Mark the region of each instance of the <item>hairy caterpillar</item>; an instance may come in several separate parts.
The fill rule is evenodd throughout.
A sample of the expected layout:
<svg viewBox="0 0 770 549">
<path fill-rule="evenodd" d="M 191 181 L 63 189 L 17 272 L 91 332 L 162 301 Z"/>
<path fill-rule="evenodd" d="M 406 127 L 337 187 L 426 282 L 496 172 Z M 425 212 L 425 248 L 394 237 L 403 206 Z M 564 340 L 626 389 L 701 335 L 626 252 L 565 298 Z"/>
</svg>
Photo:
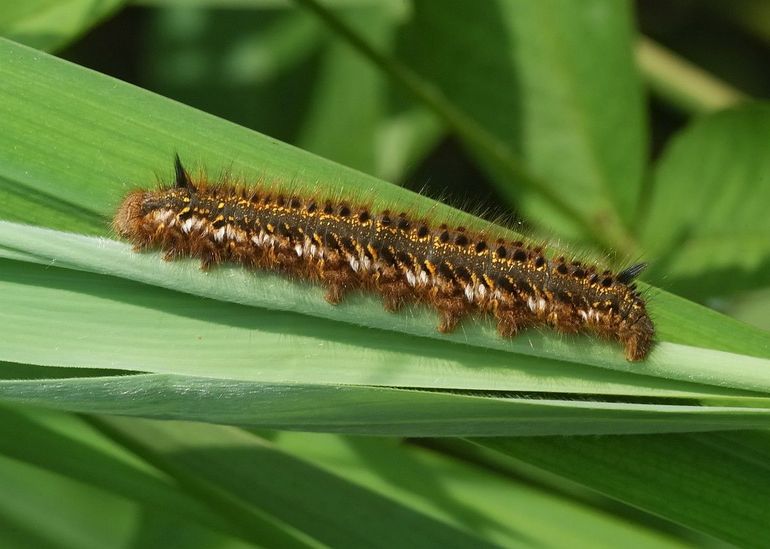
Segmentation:
<svg viewBox="0 0 770 549">
<path fill-rule="evenodd" d="M 135 190 L 126 196 L 112 221 L 115 231 L 135 244 L 136 249 L 159 248 L 166 251 L 166 259 L 189 256 L 201 258 L 203 268 L 228 260 L 252 268 L 277 270 L 299 278 L 319 282 L 327 288 L 326 300 L 337 304 L 349 290 L 362 289 L 380 294 L 387 310 L 395 311 L 407 301 L 425 302 L 440 312 L 439 332 L 451 332 L 467 314 L 486 314 L 495 317 L 499 334 L 508 338 L 529 327 L 547 326 L 564 333 L 587 333 L 622 343 L 628 361 L 644 360 L 653 344 L 654 326 L 633 280 L 645 269 L 645 264 L 634 265 L 617 274 L 562 257 L 548 257 L 541 246 L 495 238 L 444 223 L 417 219 L 405 213 L 373 210 L 355 201 L 286 194 L 265 186 L 247 187 L 193 181 L 176 156 L 174 185 L 158 190 Z"/>
</svg>

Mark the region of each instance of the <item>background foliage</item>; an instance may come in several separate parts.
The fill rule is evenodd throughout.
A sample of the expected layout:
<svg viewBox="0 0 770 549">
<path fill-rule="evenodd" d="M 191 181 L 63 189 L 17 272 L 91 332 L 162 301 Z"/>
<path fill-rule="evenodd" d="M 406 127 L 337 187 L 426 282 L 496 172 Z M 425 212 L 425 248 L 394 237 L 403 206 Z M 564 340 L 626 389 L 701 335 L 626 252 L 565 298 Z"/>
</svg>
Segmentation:
<svg viewBox="0 0 770 549">
<path fill-rule="evenodd" d="M 5 547 L 500 545 L 763 546 L 770 507 L 770 399 L 770 216 L 770 156 L 770 76 L 766 69 L 770 12 L 761 1 L 642 3 L 558 0 L 472 3 L 422 0 L 295 0 L 146 0 L 130 7 L 116 0 L 0 1 L 0 160 L 0 480 L 0 542 Z M 169 177 L 173 152 L 210 171 L 348 191 L 372 200 L 484 223 L 439 202 L 506 215 L 513 229 L 619 266 L 644 257 L 652 266 L 644 279 L 660 338 L 648 362 L 628 365 L 614 345 L 536 332 L 506 343 L 485 321 L 472 322 L 451 337 L 435 334 L 432 315 L 418 308 L 393 316 L 365 295 L 336 308 L 324 304 L 319 289 L 226 267 L 205 275 L 189 262 L 168 264 L 111 239 L 109 217 L 126 189 Z"/>
</svg>

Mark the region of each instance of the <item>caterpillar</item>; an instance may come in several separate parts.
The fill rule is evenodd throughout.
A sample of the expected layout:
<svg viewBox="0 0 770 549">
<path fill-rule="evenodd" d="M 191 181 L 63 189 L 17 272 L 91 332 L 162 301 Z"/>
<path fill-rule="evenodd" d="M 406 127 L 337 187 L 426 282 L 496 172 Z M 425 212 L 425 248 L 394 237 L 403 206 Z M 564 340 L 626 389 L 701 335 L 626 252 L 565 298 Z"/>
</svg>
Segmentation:
<svg viewBox="0 0 770 549">
<path fill-rule="evenodd" d="M 457 226 L 388 210 L 376 211 L 358 201 L 281 192 L 264 184 L 250 188 L 242 185 L 214 184 L 192 179 L 176 155 L 174 184 L 154 190 L 133 190 L 119 205 L 112 224 L 117 234 L 133 243 L 136 250 L 158 248 L 166 252 L 165 258 L 197 257 L 204 269 L 227 260 L 251 268 L 273 270 L 324 285 L 328 302 L 338 304 L 349 291 L 361 289 L 379 294 L 387 310 L 396 311 L 406 302 L 424 302 L 439 312 L 438 331 L 449 333 L 470 313 L 493 316 L 500 336 L 511 337 L 530 327 L 549 327 L 563 333 L 585 333 L 621 343 L 628 361 L 640 361 L 648 355 L 654 339 L 654 325 L 647 312 L 645 302 L 633 282 L 646 266 L 643 262 L 616 273 L 561 256 L 550 258 L 543 246 L 499 238 Z"/>
</svg>

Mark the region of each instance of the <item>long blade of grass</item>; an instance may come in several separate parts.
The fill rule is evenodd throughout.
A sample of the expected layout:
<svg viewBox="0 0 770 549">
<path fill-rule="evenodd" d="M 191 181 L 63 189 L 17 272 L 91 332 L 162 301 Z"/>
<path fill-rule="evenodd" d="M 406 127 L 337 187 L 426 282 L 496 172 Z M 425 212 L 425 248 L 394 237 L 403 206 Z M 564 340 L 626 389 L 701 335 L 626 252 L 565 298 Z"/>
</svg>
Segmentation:
<svg viewBox="0 0 770 549">
<path fill-rule="evenodd" d="M 340 307 L 329 306 L 320 296 L 321 290 L 271 274 L 245 272 L 241 269 L 219 269 L 211 273 L 200 273 L 194 264 L 161 262 L 155 254 L 134 254 L 125 244 L 0 222 L 0 257 L 12 245 L 10 258 L 21 252 L 34 255 L 40 263 L 123 277 L 211 298 L 270 309 L 297 312 L 318 317 L 429 338 L 424 344 L 426 352 L 431 348 L 438 349 L 448 342 L 503 351 L 520 355 L 588 363 L 621 371 L 722 386 L 764 391 L 770 390 L 770 369 L 766 365 L 767 360 L 673 344 L 660 344 L 649 360 L 642 364 L 630 364 L 618 358 L 616 350 L 587 338 L 566 338 L 547 333 L 530 333 L 510 341 L 498 337 L 491 323 L 467 323 L 460 332 L 449 335 L 439 334 L 434 327 L 433 315 L 419 307 L 398 315 L 388 313 L 372 298 L 361 296 L 352 298 Z M 744 328 L 747 338 L 753 337 L 760 352 L 770 339 L 762 336 L 761 331 Z M 6 272 L 18 283 L 25 283 L 27 273 L 12 274 L 16 268 L 9 265 Z M 20 326 L 20 317 L 8 308 L 9 324 Z M 742 325 L 723 317 L 714 319 L 715 329 L 721 324 Z M 709 325 L 705 313 L 696 328 L 701 332 Z M 5 360 L 27 361 L 9 354 Z M 575 356 L 575 347 L 585 349 L 579 356 Z M 460 348 L 452 347 L 451 353 L 463 352 Z M 22 315 L 26 308 L 21 303 L 18 310 Z M 724 369 L 726 361 L 733 365 L 729 370 Z"/>
<path fill-rule="evenodd" d="M 464 436 L 612 434 L 763 428 L 770 426 L 770 408 L 753 408 L 657 404 L 637 404 L 540 398 L 507 398 L 469 395 L 440 391 L 426 391 L 357 386 L 282 384 L 145 374 L 141 375 L 45 380 L 0 380 L 0 398 L 10 402 L 47 406 L 71 411 L 180 419 L 290 430 L 334 432 L 353 434 L 426 437 L 431 436 Z"/>
</svg>

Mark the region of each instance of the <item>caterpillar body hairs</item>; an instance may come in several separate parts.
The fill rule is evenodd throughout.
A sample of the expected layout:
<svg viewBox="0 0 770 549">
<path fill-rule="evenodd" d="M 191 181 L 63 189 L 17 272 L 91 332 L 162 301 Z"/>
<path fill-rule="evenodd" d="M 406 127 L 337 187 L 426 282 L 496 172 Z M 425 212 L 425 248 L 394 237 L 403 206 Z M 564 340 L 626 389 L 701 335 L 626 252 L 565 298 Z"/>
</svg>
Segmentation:
<svg viewBox="0 0 770 549">
<path fill-rule="evenodd" d="M 627 361 L 643 360 L 649 353 L 654 337 L 654 326 L 633 280 L 646 268 L 642 262 L 617 273 L 563 257 L 550 257 L 541 246 L 497 238 L 461 227 L 386 210 L 374 211 L 360 201 L 285 193 L 264 184 L 251 187 L 193 181 L 176 156 L 174 185 L 157 190 L 136 190 L 125 196 L 112 222 L 116 233 L 132 242 L 136 249 L 161 248 L 169 259 L 192 256 L 201 259 L 203 269 L 226 260 L 251 268 L 273 270 L 326 286 L 326 300 L 338 304 L 348 291 L 360 289 L 380 294 L 387 310 L 395 311 L 406 302 L 424 302 L 436 309 L 440 317 L 438 331 L 450 333 L 463 318 L 471 314 L 491 315 L 501 336 L 510 337 L 529 327 L 549 327 L 563 333 L 585 333 L 622 343 Z"/>
</svg>

